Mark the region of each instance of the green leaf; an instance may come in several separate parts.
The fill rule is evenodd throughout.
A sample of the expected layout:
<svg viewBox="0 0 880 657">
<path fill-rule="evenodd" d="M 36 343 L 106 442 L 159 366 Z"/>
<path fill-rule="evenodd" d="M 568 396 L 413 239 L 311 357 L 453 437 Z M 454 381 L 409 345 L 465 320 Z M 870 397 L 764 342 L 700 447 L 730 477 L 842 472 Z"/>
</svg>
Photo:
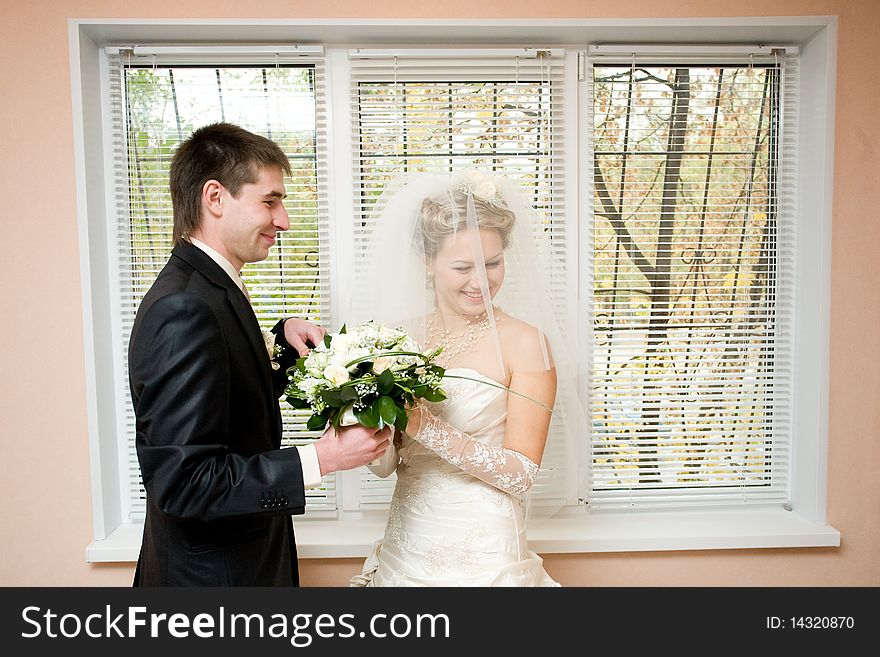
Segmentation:
<svg viewBox="0 0 880 657">
<path fill-rule="evenodd" d="M 320 394 L 323 401 L 328 405 L 337 407 L 343 405 L 342 392 L 335 389 L 322 390 Z"/>
<path fill-rule="evenodd" d="M 402 432 L 405 431 L 409 421 L 407 416 L 404 414 L 398 416 L 394 424 L 395 428 Z"/>
<path fill-rule="evenodd" d="M 306 425 L 308 430 L 313 431 L 322 429 L 326 426 L 327 422 L 327 417 L 321 414 L 311 415 Z"/>
<path fill-rule="evenodd" d="M 334 428 L 339 429 L 340 427 L 340 422 L 343 414 L 342 411 L 344 409 L 334 409 L 330 411 L 330 420 L 331 424 Z"/>
<path fill-rule="evenodd" d="M 332 340 L 332 338 L 330 334 L 329 333 L 324 335 L 324 343 L 325 347 L 329 348 L 331 344 Z"/>
<path fill-rule="evenodd" d="M 345 324 L 343 324 L 343 325 L 339 332 L 341 334 L 345 334 L 347 333 L 347 329 Z"/>
<path fill-rule="evenodd" d="M 401 431 L 405 431 L 406 427 L 408 423 L 408 418 L 406 410 L 403 406 L 397 405 L 397 416 L 394 423 L 394 426 Z"/>
<path fill-rule="evenodd" d="M 342 402 L 352 402 L 358 400 L 358 394 L 353 386 L 348 386 L 341 389 L 340 393 Z"/>
<path fill-rule="evenodd" d="M 310 407 L 310 404 L 306 400 L 296 397 L 288 395 L 285 400 L 294 408 L 297 409 L 306 409 Z"/>
<path fill-rule="evenodd" d="M 377 385 L 378 391 L 380 395 L 388 395 L 393 389 L 395 381 L 394 376 L 390 370 L 391 369 L 387 369 L 381 373 L 378 378 Z"/>
<path fill-rule="evenodd" d="M 395 422 L 397 414 L 397 406 L 392 398 L 387 396 L 382 396 L 372 405 L 377 411 L 379 416 L 386 425 L 393 425 Z"/>
<path fill-rule="evenodd" d="M 373 406 L 367 406 L 366 408 L 360 411 L 355 410 L 355 415 L 359 423 L 366 427 L 379 427 L 380 416 L 375 411 Z"/>
<path fill-rule="evenodd" d="M 434 389 L 427 387 L 421 396 L 425 399 L 430 402 L 439 402 L 445 400 L 446 396 L 442 390 Z"/>
</svg>

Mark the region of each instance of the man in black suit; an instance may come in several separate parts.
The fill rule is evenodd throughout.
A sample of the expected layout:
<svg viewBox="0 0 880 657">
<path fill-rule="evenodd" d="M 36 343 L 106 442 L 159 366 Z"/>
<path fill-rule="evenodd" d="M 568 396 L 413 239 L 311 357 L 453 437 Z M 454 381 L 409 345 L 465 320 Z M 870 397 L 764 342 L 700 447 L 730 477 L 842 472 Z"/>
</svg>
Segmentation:
<svg viewBox="0 0 880 657">
<path fill-rule="evenodd" d="M 323 338 L 323 329 L 296 318 L 281 319 L 272 330 L 281 352 L 275 370 L 239 273 L 245 263 L 265 260 L 278 232 L 290 227 L 284 204 L 284 174 L 291 174 L 289 161 L 276 143 L 230 124 L 220 123 L 198 129 L 176 151 L 171 165 L 170 182 L 174 215 L 174 246 L 170 259 L 142 301 L 135 320 L 129 344 L 130 385 L 136 417 L 136 446 L 146 494 L 146 514 L 143 539 L 134 582 L 135 586 L 296 586 L 299 578 L 291 515 L 304 513 L 306 487 L 318 484 L 325 473 L 357 467 L 383 454 L 389 434 L 358 426 L 325 433 L 314 445 L 280 450 L 282 431 L 279 398 L 287 382 L 286 369 Z"/>
</svg>

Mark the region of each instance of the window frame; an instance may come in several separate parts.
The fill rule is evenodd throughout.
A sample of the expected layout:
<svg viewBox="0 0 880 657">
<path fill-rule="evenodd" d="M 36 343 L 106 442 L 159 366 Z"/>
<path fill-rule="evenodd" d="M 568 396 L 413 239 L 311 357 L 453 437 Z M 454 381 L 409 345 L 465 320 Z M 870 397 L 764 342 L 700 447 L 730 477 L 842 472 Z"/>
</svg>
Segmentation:
<svg viewBox="0 0 880 657">
<path fill-rule="evenodd" d="M 122 368 L 113 355 L 121 352 L 113 340 L 112 258 L 116 257 L 106 236 L 112 197 L 111 126 L 108 99 L 102 90 L 107 70 L 99 49 L 123 41 L 142 43 L 167 42 L 169 33 L 195 41 L 234 42 L 314 40 L 325 44 L 328 103 L 327 122 L 328 210 L 332 225 L 344 227 L 352 209 L 352 145 L 347 123 L 349 105 L 336 92 L 348 94 L 348 71 L 341 61 L 351 46 L 394 43 L 401 26 L 407 26 L 407 45 L 464 43 L 558 45 L 572 51 L 586 51 L 586 43 L 610 42 L 686 41 L 698 32 L 702 41 L 725 43 L 786 42 L 801 47 L 798 214 L 805 227 L 799 231 L 795 311 L 794 436 L 791 504 L 740 508 L 608 511 L 571 507 L 552 519 L 533 522 L 529 529 L 530 547 L 540 553 L 566 553 L 685 549 L 840 546 L 840 532 L 826 524 L 830 294 L 830 251 L 837 21 L 835 17 L 790 17 L 759 19 L 509 20 L 382 21 L 362 20 L 299 20 L 201 21 L 70 19 L 69 26 L 77 205 L 83 312 L 85 372 L 93 510 L 93 540 L 86 550 L 87 562 L 136 561 L 143 526 L 122 519 L 120 449 L 117 432 L 119 408 L 114 383 Z M 337 485 L 337 518 L 294 519 L 301 558 L 363 557 L 383 531 L 385 512 L 359 511 L 345 479 L 358 473 L 344 473 Z M 589 248 L 590 203 L 584 182 L 593 168 L 579 118 L 567 122 L 578 165 L 569 188 L 574 247 Z M 338 291 L 346 277 L 352 236 L 342 229 L 332 242 L 331 290 Z M 584 117 L 589 110 L 583 65 L 571 66 L 577 117 Z M 589 307 L 588 289 L 581 266 L 577 310 Z M 335 293 L 331 299 L 331 314 L 337 318 L 343 300 Z M 583 322 L 580 345 L 588 346 L 588 326 Z"/>
</svg>

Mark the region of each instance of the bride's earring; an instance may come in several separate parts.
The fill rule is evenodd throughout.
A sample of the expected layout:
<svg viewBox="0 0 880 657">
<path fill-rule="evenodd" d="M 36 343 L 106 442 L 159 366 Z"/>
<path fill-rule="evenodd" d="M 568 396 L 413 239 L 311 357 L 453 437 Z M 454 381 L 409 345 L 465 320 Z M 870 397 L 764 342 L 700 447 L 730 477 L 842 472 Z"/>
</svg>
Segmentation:
<svg viewBox="0 0 880 657">
<path fill-rule="evenodd" d="M 432 271 L 428 270 L 426 274 L 426 286 L 429 290 L 430 289 L 434 287 L 434 275 Z"/>
</svg>

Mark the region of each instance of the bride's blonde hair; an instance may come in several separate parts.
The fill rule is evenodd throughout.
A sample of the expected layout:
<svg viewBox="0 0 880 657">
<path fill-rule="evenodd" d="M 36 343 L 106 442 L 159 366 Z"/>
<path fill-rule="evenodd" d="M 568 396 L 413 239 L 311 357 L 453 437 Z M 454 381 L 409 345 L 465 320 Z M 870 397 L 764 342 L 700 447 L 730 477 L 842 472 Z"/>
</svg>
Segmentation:
<svg viewBox="0 0 880 657">
<path fill-rule="evenodd" d="M 467 213 L 468 195 L 458 192 L 454 192 L 438 200 L 434 198 L 424 198 L 419 213 L 418 229 L 415 246 L 418 251 L 429 257 L 435 257 L 444 239 L 467 227 L 466 217 Z M 507 248 L 515 221 L 515 214 L 505 206 L 474 197 L 473 202 L 476 213 L 476 221 L 479 229 L 497 230 L 502 240 L 503 248 Z"/>
</svg>

